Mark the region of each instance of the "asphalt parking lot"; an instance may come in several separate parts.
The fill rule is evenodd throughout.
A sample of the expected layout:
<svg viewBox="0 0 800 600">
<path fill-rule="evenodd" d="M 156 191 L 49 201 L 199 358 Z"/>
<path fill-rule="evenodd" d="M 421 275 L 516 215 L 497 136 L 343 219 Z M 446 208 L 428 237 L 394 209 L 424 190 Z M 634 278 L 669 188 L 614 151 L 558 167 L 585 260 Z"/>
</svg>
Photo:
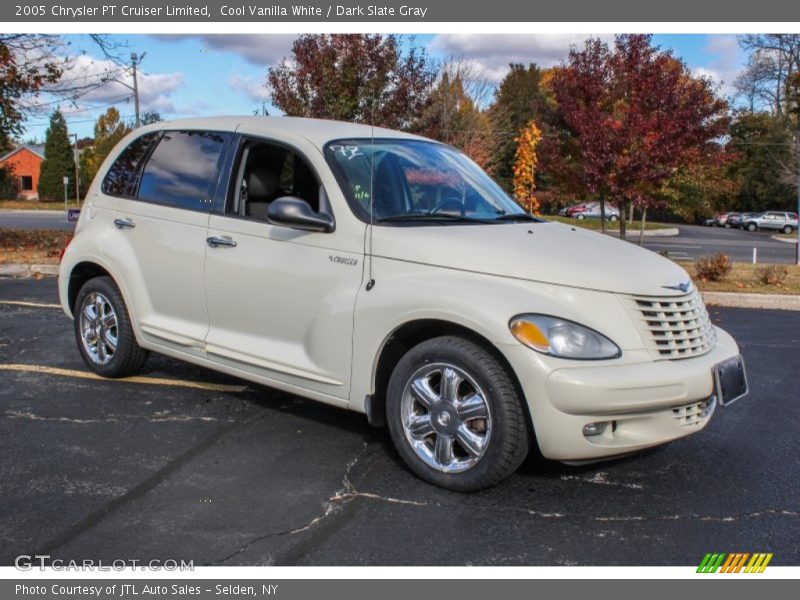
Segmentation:
<svg viewBox="0 0 800 600">
<path fill-rule="evenodd" d="M 726 254 L 735 262 L 752 262 L 753 248 L 757 248 L 757 259 L 759 263 L 787 263 L 794 264 L 796 260 L 796 244 L 780 241 L 773 238 L 778 232 L 763 231 L 751 232 L 743 230 L 685 225 L 678 225 L 679 236 L 648 236 L 644 238 L 644 246 L 656 252 L 667 251 L 673 260 L 695 260 L 704 255 L 722 252 Z M 638 234 L 635 224 L 629 234 L 629 241 L 638 242 Z"/>
<path fill-rule="evenodd" d="M 152 356 L 143 378 L 124 382 L 90 379 L 74 345 L 71 324 L 56 307 L 55 280 L 0 280 L 0 538 L 0 564 L 9 565 L 18 554 L 44 553 L 62 559 L 186 559 L 196 564 L 371 565 L 621 565 L 626 564 L 697 565 L 706 552 L 774 552 L 773 565 L 800 565 L 800 435 L 800 398 L 797 381 L 800 365 L 800 312 L 710 309 L 714 320 L 737 336 L 747 362 L 752 395 L 719 411 L 704 433 L 630 458 L 575 468 L 532 457 L 513 478 L 492 489 L 471 495 L 446 492 L 415 479 L 403 466 L 383 431 L 369 428 L 363 416 L 328 407 L 161 357 Z"/>
</svg>

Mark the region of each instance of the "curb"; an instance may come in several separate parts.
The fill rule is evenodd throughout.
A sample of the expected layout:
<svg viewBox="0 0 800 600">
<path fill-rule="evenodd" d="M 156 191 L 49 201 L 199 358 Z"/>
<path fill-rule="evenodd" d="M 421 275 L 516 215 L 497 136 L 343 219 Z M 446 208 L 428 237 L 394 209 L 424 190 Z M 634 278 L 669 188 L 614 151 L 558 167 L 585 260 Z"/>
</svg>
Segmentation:
<svg viewBox="0 0 800 600">
<path fill-rule="evenodd" d="M 774 235 L 770 238 L 784 243 L 797 244 L 798 242 L 797 238 L 789 238 L 791 239 L 782 238 L 776 235 Z"/>
<path fill-rule="evenodd" d="M 650 230 L 645 230 L 643 233 L 644 237 L 661 237 L 676 236 L 680 234 L 679 228 L 664 228 L 666 229 Z M 640 233 L 638 229 L 626 229 L 626 240 L 629 241 L 638 238 Z M 614 237 L 619 238 L 619 229 L 607 230 L 606 234 Z M 599 233 L 603 233 L 599 230 L 593 230 Z"/>
<path fill-rule="evenodd" d="M 650 230 L 646 230 L 643 232 L 645 237 L 656 237 L 677 236 L 680 232 L 678 228 L 665 228 L 667 229 Z M 638 236 L 639 232 L 634 230 L 630 234 Z"/>
<path fill-rule="evenodd" d="M 38 275 L 51 276 L 57 276 L 59 271 L 59 265 L 49 264 L 10 264 L 6 265 L 0 265 L 0 277 L 29 277 Z"/>
<path fill-rule="evenodd" d="M 64 208 L 58 209 L 6 209 L 0 208 L 0 214 L 23 214 L 27 215 L 42 214 L 46 215 L 59 214 L 64 214 L 65 212 Z M 78 207 L 69 207 L 72 208 L 80 208 Z"/>
<path fill-rule="evenodd" d="M 706 305 L 712 306 L 769 309 L 787 310 L 800 311 L 800 295 L 762 294 L 756 294 L 724 292 L 701 292 L 702 297 Z"/>
</svg>

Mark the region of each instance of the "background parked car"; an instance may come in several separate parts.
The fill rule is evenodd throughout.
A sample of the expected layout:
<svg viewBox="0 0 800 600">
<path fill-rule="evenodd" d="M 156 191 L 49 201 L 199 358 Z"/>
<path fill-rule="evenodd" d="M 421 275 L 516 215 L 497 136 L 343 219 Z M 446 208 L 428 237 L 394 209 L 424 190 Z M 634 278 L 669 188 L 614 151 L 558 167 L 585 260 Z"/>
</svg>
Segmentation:
<svg viewBox="0 0 800 600">
<path fill-rule="evenodd" d="M 774 230 L 783 232 L 789 234 L 796 230 L 798 226 L 798 214 L 793 212 L 773 211 L 768 211 L 752 217 L 744 221 L 743 227 L 749 231 L 764 230 Z"/>
<path fill-rule="evenodd" d="M 759 213 L 730 213 L 728 217 L 726 222 L 725 227 L 730 228 L 738 228 L 742 226 L 742 224 L 746 218 L 751 218 Z"/>
<path fill-rule="evenodd" d="M 559 212 L 559 216 L 565 216 L 581 220 L 588 218 L 601 218 L 601 211 L 600 202 L 587 202 L 576 204 L 566 208 Z M 617 221 L 620 216 L 619 210 L 612 203 L 605 203 L 605 209 L 606 219 L 610 221 Z"/>
<path fill-rule="evenodd" d="M 729 228 L 738 227 L 741 221 L 742 214 L 737 212 L 730 212 L 732 213 L 727 213 L 727 217 L 724 224 L 724 228 Z"/>
<path fill-rule="evenodd" d="M 723 213 L 720 213 L 714 216 L 713 225 L 719 227 L 725 227 L 728 219 L 732 214 L 738 214 L 736 213 L 727 212 Z"/>
</svg>

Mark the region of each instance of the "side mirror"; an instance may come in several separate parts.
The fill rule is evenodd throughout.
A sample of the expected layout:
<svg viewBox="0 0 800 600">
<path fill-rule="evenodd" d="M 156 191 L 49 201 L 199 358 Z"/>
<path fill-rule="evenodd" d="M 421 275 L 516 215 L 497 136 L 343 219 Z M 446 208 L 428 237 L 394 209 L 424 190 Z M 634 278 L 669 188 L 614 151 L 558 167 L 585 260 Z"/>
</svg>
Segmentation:
<svg viewBox="0 0 800 600">
<path fill-rule="evenodd" d="M 268 205 L 267 216 L 270 222 L 276 224 L 302 230 L 328 233 L 334 231 L 335 225 L 333 218 L 326 214 L 316 213 L 306 201 L 300 198 L 291 196 L 285 196 L 274 200 Z"/>
</svg>

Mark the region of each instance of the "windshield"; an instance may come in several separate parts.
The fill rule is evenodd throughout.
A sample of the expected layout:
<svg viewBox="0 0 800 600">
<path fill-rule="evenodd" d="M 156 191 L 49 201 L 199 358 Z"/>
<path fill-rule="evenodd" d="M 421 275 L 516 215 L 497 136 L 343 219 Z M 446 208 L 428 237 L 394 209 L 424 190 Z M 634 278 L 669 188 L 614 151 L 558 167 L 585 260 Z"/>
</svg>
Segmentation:
<svg viewBox="0 0 800 600">
<path fill-rule="evenodd" d="M 518 220 L 534 220 L 514 201 L 479 167 L 463 154 L 448 146 L 433 142 L 401 139 L 387 140 L 354 139 L 334 141 L 326 146 L 325 154 L 352 208 L 362 220 L 370 222 L 370 205 L 374 199 L 372 219 L 373 223 L 431 223 L 458 222 L 495 223 Z"/>
</svg>

